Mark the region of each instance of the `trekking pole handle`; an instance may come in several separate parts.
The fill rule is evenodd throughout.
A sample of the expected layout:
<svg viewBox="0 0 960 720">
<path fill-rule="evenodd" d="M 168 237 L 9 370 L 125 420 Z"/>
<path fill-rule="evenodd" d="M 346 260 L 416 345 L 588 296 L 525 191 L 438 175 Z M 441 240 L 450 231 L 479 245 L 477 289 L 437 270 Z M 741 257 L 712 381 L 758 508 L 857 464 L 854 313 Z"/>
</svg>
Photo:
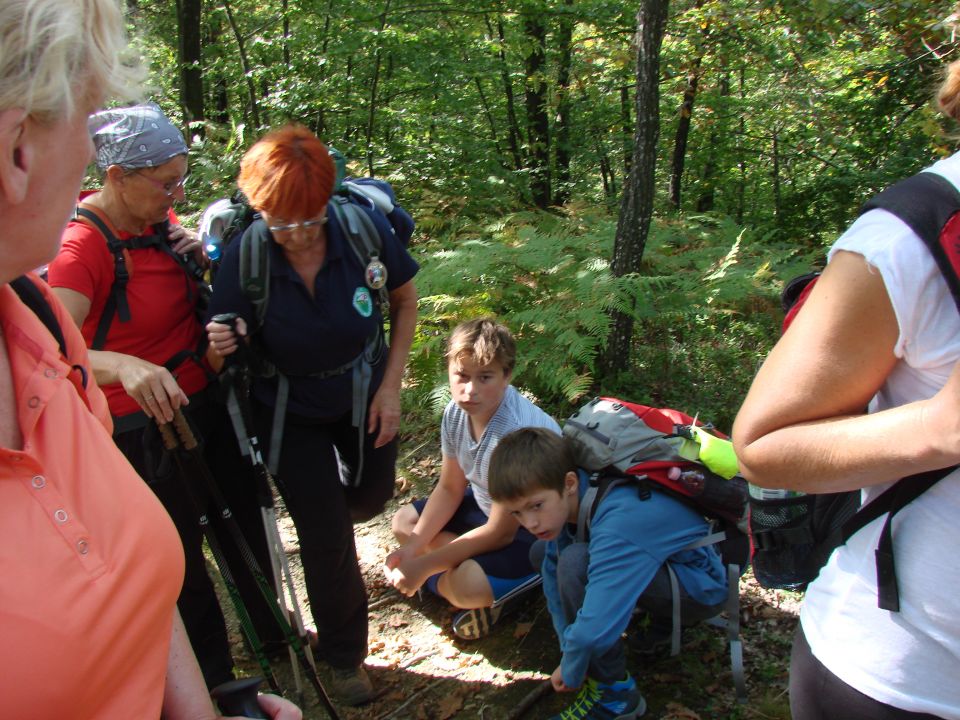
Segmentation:
<svg viewBox="0 0 960 720">
<path fill-rule="evenodd" d="M 237 331 L 237 321 L 240 317 L 238 313 L 232 312 L 227 313 L 222 313 L 214 315 L 211 319 L 214 322 L 229 326 L 236 337 L 237 343 L 237 348 L 236 352 L 223 358 L 226 366 L 234 362 L 238 362 L 242 360 L 245 349 L 244 340 Z"/>
<path fill-rule="evenodd" d="M 264 678 L 255 676 L 226 682 L 215 687 L 211 692 L 211 697 L 215 699 L 220 710 L 225 716 L 238 716 L 256 719 L 269 719 L 257 701 L 257 691 Z"/>
<path fill-rule="evenodd" d="M 157 425 L 160 431 L 163 443 L 166 450 L 171 451 L 176 449 L 179 443 L 176 435 L 175 435 L 170 423 L 158 423 Z"/>
<path fill-rule="evenodd" d="M 192 450 L 198 446 L 198 442 L 185 416 L 180 408 L 174 409 L 174 418 L 172 423 L 181 442 L 186 450 Z M 161 425 L 161 433 L 163 428 L 169 425 Z"/>
</svg>

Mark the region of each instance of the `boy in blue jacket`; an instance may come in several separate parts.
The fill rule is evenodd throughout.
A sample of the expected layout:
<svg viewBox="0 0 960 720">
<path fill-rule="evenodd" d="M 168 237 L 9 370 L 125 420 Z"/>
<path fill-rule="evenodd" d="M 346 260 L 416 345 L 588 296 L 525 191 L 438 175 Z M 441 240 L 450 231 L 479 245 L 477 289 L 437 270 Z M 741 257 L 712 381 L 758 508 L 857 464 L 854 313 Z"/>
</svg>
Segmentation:
<svg viewBox="0 0 960 720">
<path fill-rule="evenodd" d="M 600 502 L 591 521 L 587 542 L 577 542 L 576 526 L 581 517 L 581 501 L 589 486 L 589 475 L 576 467 L 565 438 L 537 428 L 522 428 L 503 437 L 492 455 L 489 471 L 489 490 L 494 503 L 504 508 L 538 539 L 531 552 L 532 562 L 540 554 L 543 587 L 562 653 L 560 665 L 552 672 L 551 681 L 557 692 L 580 690 L 574 702 L 551 720 L 631 720 L 644 714 L 647 705 L 626 668 L 622 636 L 637 605 L 656 617 L 670 617 L 671 597 L 668 563 L 680 583 L 681 616 L 685 624 L 720 613 L 726 594 L 726 578 L 719 555 L 713 546 L 684 549 L 707 534 L 710 528 L 701 514 L 661 492 L 640 493 L 635 483 L 614 486 Z"/>
</svg>

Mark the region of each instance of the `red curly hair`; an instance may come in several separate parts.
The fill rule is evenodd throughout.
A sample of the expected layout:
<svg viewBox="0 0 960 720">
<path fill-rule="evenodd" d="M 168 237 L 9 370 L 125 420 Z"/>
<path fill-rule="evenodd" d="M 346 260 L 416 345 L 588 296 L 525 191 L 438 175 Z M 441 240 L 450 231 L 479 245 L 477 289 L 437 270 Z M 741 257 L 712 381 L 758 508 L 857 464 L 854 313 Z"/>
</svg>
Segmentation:
<svg viewBox="0 0 960 720">
<path fill-rule="evenodd" d="M 268 133 L 249 149 L 241 161 L 238 185 L 253 207 L 272 216 L 289 220 L 299 220 L 313 218 L 320 214 L 331 196 L 335 180 L 335 166 L 327 148 L 312 131 L 301 125 L 291 124 Z"/>
</svg>

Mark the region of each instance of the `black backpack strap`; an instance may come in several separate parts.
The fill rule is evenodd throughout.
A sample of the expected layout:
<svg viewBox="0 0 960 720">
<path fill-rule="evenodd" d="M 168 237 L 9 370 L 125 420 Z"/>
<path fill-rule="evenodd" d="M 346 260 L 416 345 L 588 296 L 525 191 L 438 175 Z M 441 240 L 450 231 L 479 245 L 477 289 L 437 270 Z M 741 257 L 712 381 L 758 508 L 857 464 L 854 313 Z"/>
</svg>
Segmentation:
<svg viewBox="0 0 960 720">
<path fill-rule="evenodd" d="M 131 316 L 126 293 L 126 287 L 130 278 L 123 253 L 124 247 L 102 219 L 95 213 L 87 208 L 77 207 L 76 215 L 87 220 L 100 231 L 114 259 L 114 278 L 108 298 L 105 304 L 92 341 L 91 349 L 100 350 L 105 346 L 107 335 L 115 314 L 119 317 L 121 322 L 128 322 Z"/>
<path fill-rule="evenodd" d="M 89 378 L 87 370 L 83 365 L 73 363 L 69 357 L 65 337 L 60 324 L 49 303 L 41 291 L 31 279 L 24 275 L 13 280 L 9 283 L 20 299 L 38 318 L 44 325 L 56 341 L 62 356 L 67 363 L 71 365 L 72 371 L 79 375 L 79 386 L 75 377 L 71 379 L 85 404 L 90 407 L 85 391 Z"/>
<path fill-rule="evenodd" d="M 922 172 L 897 183 L 878 194 L 863 206 L 861 213 L 874 209 L 883 209 L 895 215 L 911 228 L 925 243 L 934 257 L 960 311 L 960 248 L 946 242 L 941 232 L 952 216 L 960 210 L 960 193 L 952 183 L 941 175 L 930 172 Z"/>
</svg>

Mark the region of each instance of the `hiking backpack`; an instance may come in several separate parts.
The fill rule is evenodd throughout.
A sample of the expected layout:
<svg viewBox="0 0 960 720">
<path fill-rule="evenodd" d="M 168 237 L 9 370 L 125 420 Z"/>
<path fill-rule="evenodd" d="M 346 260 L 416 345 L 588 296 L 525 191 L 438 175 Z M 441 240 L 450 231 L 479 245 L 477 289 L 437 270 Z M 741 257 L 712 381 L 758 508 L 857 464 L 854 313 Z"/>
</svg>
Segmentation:
<svg viewBox="0 0 960 720">
<path fill-rule="evenodd" d="M 612 398 L 592 399 L 565 422 L 562 431 L 570 446 L 577 466 L 591 473 L 590 484 L 581 502 L 577 525 L 577 540 L 586 541 L 593 516 L 610 490 L 624 484 L 636 485 L 641 499 L 649 498 L 651 492 L 662 492 L 679 500 L 702 514 L 711 523 L 711 532 L 683 549 L 715 545 L 728 572 L 727 620 L 715 618 L 709 623 L 726 628 L 730 648 L 733 677 L 738 699 L 743 702 L 746 698 L 741 642 L 739 636 L 739 577 L 745 569 L 748 557 L 748 542 L 745 534 L 748 501 L 747 484 L 739 473 L 731 442 L 713 427 L 677 410 L 656 408 Z M 677 655 L 680 649 L 680 604 L 679 583 L 670 564 L 665 563 L 671 584 L 673 622 L 670 654 Z"/>
<path fill-rule="evenodd" d="M 892 520 L 896 513 L 958 467 L 954 466 L 902 478 L 865 506 L 860 507 L 861 490 L 821 494 L 801 494 L 778 498 L 764 497 L 763 491 L 751 492 L 749 519 L 751 562 L 756 579 L 763 587 L 803 590 L 815 579 L 835 548 L 844 544 L 857 532 L 875 519 L 887 515 L 876 551 L 878 606 L 892 612 L 900 611 L 892 541 Z M 960 311 L 960 226 L 952 221 L 960 210 L 960 194 L 950 181 L 935 173 L 922 172 L 893 185 L 863 205 L 861 214 L 873 209 L 883 209 L 897 216 L 921 239 L 933 255 Z M 786 285 L 782 298 L 785 313 L 784 332 L 796 316 L 818 277 L 816 272 L 795 279 Z"/>
<path fill-rule="evenodd" d="M 268 308 L 270 291 L 270 241 L 268 229 L 263 223 L 254 224 L 260 217 L 239 191 L 230 201 L 218 200 L 204 211 L 200 225 L 201 242 L 219 257 L 226 245 L 236 238 L 240 238 L 239 271 L 240 288 L 253 307 L 254 318 L 248 330 L 252 351 L 249 355 L 252 372 L 258 376 L 278 379 L 277 402 L 274 409 L 268 465 L 272 474 L 277 472 L 290 382 L 286 375 L 262 350 L 259 337 Z M 392 188 L 387 182 L 371 178 L 345 179 L 345 160 L 339 151 L 329 148 L 336 170 L 333 192 L 328 207 L 358 262 L 365 268 L 364 278 L 382 318 L 389 314 L 389 294 L 386 286 L 388 269 L 380 260 L 384 240 L 371 216 L 380 215 L 387 219 L 392 233 L 404 248 L 408 245 L 414 226 L 411 216 L 398 206 Z M 361 479 L 368 390 L 372 369 L 387 346 L 383 323 L 379 322 L 360 355 L 341 367 L 312 373 L 310 377 L 325 378 L 353 372 L 353 404 L 351 422 L 358 429 L 359 461 L 353 477 Z"/>
</svg>

